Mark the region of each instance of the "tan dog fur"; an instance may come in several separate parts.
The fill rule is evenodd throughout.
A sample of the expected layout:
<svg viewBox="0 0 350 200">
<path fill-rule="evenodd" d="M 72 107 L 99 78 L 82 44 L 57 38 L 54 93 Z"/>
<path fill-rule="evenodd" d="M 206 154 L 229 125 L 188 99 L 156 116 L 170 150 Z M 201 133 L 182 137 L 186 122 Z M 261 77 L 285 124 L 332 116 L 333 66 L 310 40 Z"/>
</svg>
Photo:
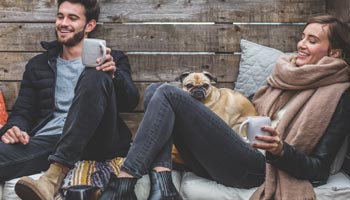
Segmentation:
<svg viewBox="0 0 350 200">
<path fill-rule="evenodd" d="M 205 105 L 209 108 L 228 124 L 238 135 L 240 124 L 250 116 L 256 116 L 257 113 L 253 105 L 245 96 L 240 93 L 228 88 L 217 88 L 211 84 L 213 81 L 216 82 L 216 78 L 209 73 L 205 71 L 201 73 L 184 73 L 176 79 L 182 81 L 182 88 L 192 94 L 192 96 L 196 96 L 194 91 L 197 90 L 198 93 L 205 93 L 196 98 L 199 100 Z M 245 137 L 245 129 L 242 130 L 242 136 Z"/>
</svg>

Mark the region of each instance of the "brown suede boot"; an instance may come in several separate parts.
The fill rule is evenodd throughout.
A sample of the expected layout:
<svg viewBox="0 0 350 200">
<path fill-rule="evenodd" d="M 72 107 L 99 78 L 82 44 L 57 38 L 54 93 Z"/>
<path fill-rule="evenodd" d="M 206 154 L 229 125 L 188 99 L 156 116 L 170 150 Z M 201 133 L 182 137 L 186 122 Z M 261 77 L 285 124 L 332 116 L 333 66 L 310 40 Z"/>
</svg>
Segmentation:
<svg viewBox="0 0 350 200">
<path fill-rule="evenodd" d="M 62 165 L 57 163 L 52 163 L 49 168 L 39 179 L 40 180 L 35 180 L 31 178 L 26 176 L 21 178 L 15 185 L 15 191 L 18 196 L 23 200 L 53 200 L 59 189 L 61 185 L 64 178 L 69 170 L 70 169 Z"/>
</svg>

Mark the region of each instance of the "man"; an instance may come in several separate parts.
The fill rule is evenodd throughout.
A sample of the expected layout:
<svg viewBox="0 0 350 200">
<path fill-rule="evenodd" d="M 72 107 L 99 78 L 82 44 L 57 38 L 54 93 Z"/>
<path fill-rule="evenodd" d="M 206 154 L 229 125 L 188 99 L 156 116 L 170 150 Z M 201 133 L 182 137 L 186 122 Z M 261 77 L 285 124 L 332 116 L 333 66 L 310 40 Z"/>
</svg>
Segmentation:
<svg viewBox="0 0 350 200">
<path fill-rule="evenodd" d="M 119 156 L 125 156 L 130 146 L 131 136 L 130 132 L 119 116 L 118 112 L 132 109 L 138 104 L 139 95 L 130 75 L 130 66 L 127 58 L 122 52 L 108 50 L 106 62 L 96 68 L 85 68 L 81 62 L 82 42 L 95 28 L 99 13 L 99 4 L 94 0 L 58 0 L 58 10 L 56 20 L 56 27 L 57 41 L 40 43 L 48 51 L 31 59 L 26 66 L 18 98 L 7 123 L 0 130 L 0 181 L 4 181 L 14 178 L 47 170 L 37 182 L 27 177 L 21 178 L 16 186 L 16 193 L 23 199 L 53 199 L 66 174 L 78 160 L 85 159 L 102 161 Z"/>
</svg>

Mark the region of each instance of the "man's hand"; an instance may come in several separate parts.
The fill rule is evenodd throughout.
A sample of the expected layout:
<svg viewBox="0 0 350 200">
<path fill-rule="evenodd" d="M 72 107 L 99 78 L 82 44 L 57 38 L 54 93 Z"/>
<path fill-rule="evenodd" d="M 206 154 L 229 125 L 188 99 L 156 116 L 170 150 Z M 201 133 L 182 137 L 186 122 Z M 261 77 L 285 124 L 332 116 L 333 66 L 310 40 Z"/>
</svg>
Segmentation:
<svg viewBox="0 0 350 200">
<path fill-rule="evenodd" d="M 283 142 L 280 137 L 280 134 L 273 128 L 269 126 L 264 126 L 266 127 L 262 127 L 262 130 L 270 133 L 271 135 L 272 136 L 257 135 L 255 138 L 264 142 L 256 142 L 252 143 L 252 146 L 256 148 L 262 149 L 268 151 L 272 154 L 275 155 L 282 156 L 284 152 L 283 151 Z"/>
<path fill-rule="evenodd" d="M 20 130 L 17 126 L 13 126 L 12 128 L 8 129 L 6 133 L 1 137 L 1 141 L 6 144 L 12 144 L 19 143 L 19 142 L 25 145 L 29 143 L 29 135 L 25 132 Z"/>
<path fill-rule="evenodd" d="M 106 72 L 110 74 L 111 74 L 112 78 L 114 78 L 114 74 L 116 70 L 116 66 L 114 60 L 113 62 L 113 57 L 110 55 L 111 51 L 111 49 L 110 48 L 106 48 L 106 61 L 102 64 L 101 65 L 96 67 L 96 70 L 101 70 Z M 96 61 L 96 63 L 99 63 L 101 60 L 101 58 L 98 58 Z"/>
</svg>

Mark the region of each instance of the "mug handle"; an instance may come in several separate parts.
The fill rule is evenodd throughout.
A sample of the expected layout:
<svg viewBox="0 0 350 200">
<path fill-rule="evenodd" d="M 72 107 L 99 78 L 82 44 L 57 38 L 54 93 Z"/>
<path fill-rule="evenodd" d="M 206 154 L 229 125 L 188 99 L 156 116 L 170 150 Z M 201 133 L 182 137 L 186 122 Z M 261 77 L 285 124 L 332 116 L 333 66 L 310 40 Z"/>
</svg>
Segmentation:
<svg viewBox="0 0 350 200">
<path fill-rule="evenodd" d="M 106 59 L 106 47 L 101 41 L 99 44 L 100 48 L 102 48 L 103 53 L 102 58 L 99 64 L 98 62 L 98 65 L 100 65 L 104 63 Z"/>
<path fill-rule="evenodd" d="M 239 130 L 239 134 L 242 138 L 243 137 L 242 133 L 242 129 L 245 125 L 249 123 L 249 121 L 247 118 L 245 121 L 244 120 L 240 126 Z"/>
</svg>

